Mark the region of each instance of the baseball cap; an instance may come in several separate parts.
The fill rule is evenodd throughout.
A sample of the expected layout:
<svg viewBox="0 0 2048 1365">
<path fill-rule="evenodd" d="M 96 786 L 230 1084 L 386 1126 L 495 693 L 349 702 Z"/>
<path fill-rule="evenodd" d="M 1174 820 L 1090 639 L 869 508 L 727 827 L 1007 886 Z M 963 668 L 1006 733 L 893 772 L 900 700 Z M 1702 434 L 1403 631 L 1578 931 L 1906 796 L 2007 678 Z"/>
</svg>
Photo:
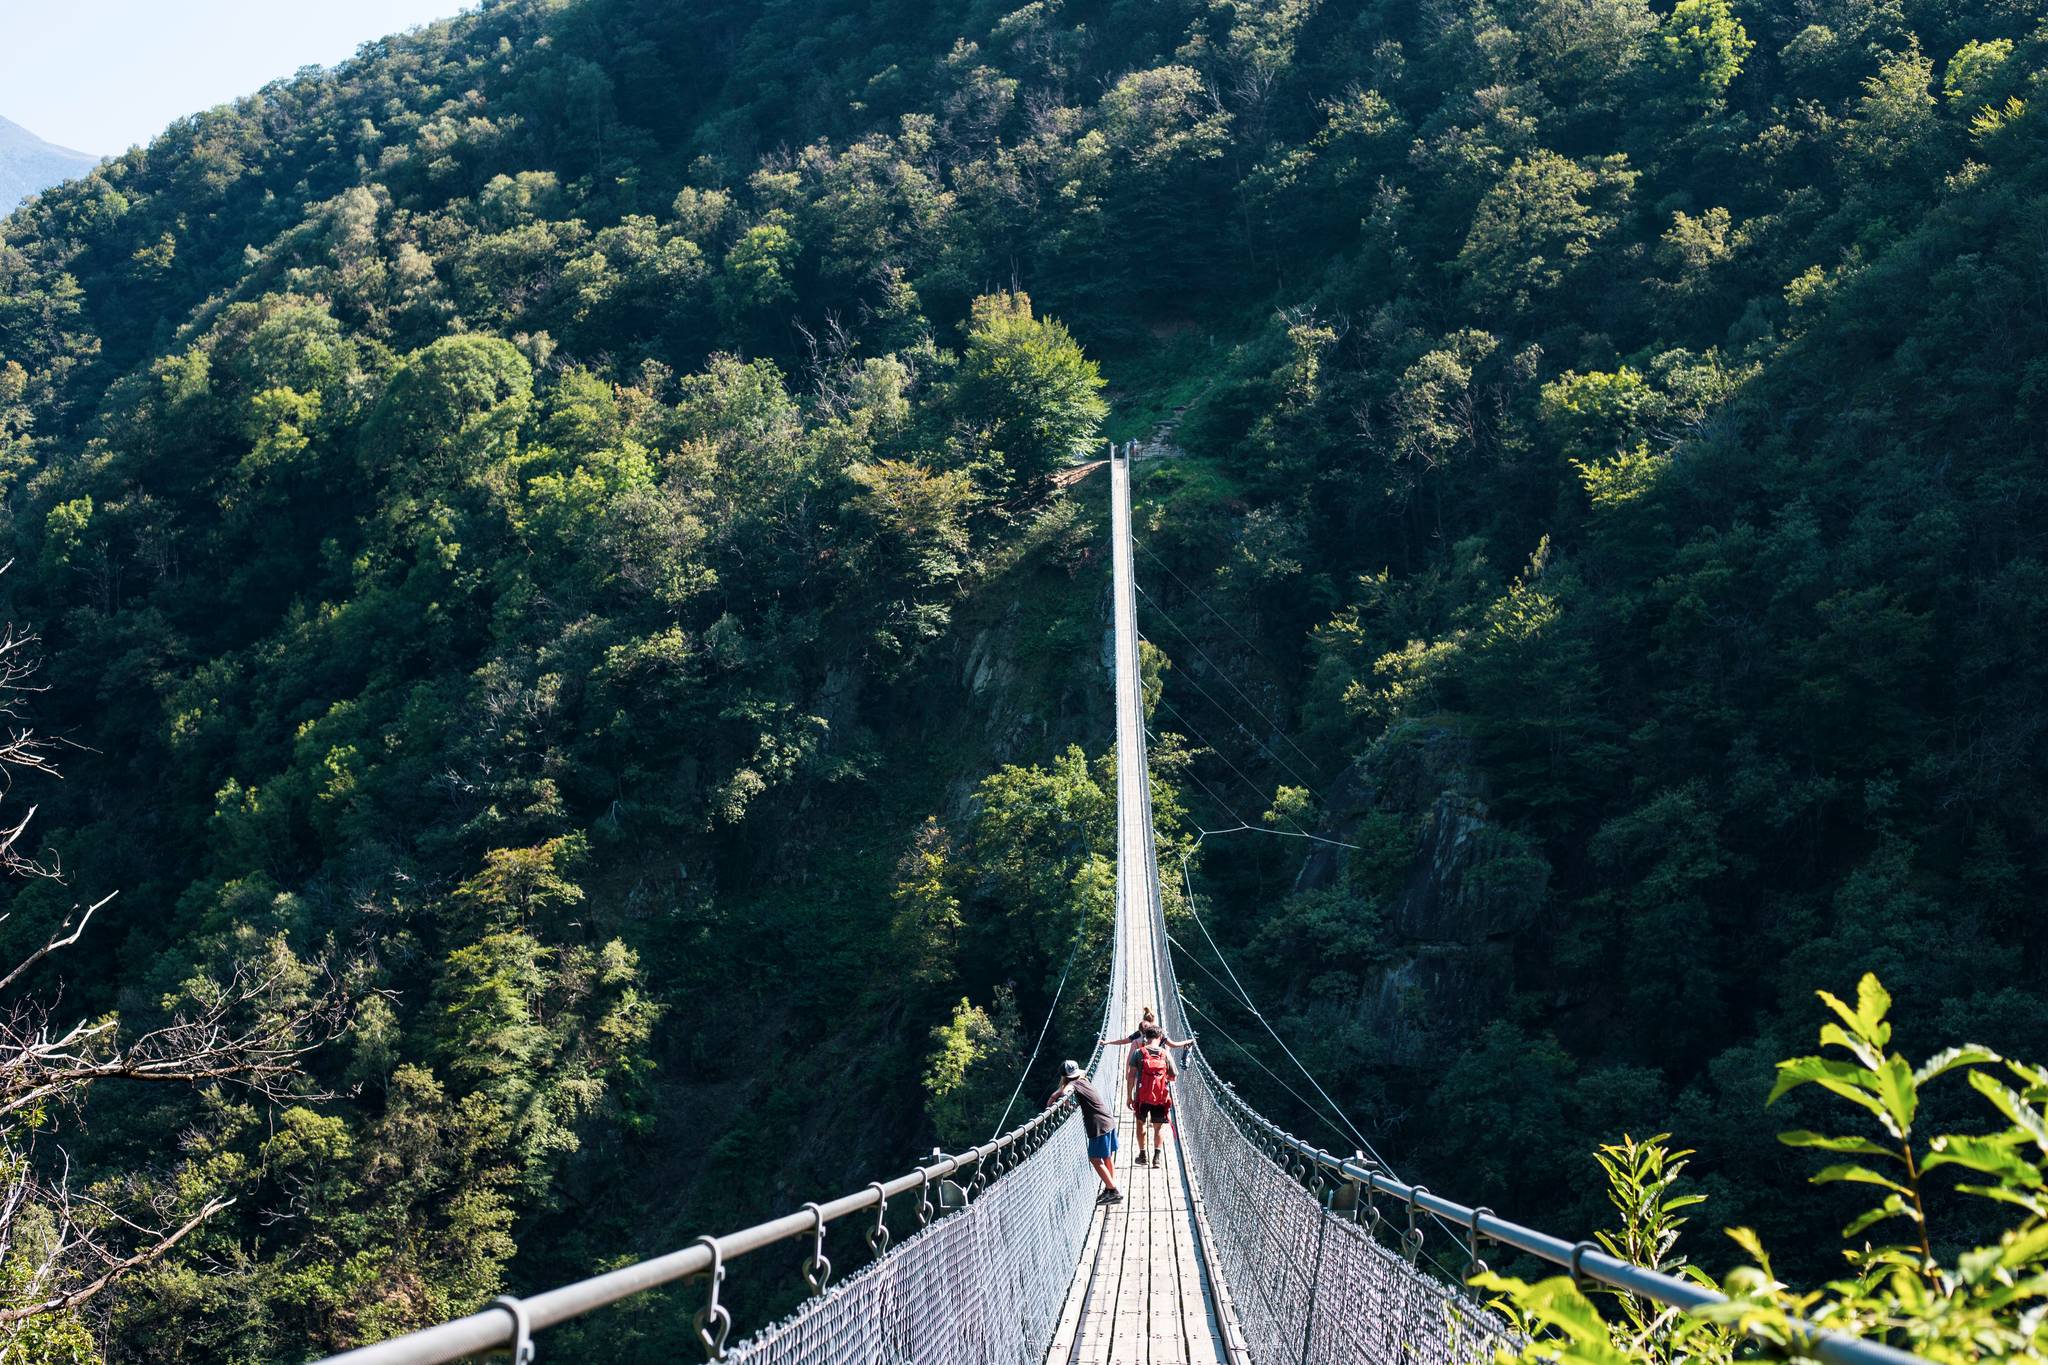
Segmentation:
<svg viewBox="0 0 2048 1365">
<path fill-rule="evenodd" d="M 1065 1077 L 1071 1079 L 1081 1075 L 1081 1069 L 1076 1061 L 1070 1059 L 1063 1062 L 1062 1070 Z"/>
</svg>

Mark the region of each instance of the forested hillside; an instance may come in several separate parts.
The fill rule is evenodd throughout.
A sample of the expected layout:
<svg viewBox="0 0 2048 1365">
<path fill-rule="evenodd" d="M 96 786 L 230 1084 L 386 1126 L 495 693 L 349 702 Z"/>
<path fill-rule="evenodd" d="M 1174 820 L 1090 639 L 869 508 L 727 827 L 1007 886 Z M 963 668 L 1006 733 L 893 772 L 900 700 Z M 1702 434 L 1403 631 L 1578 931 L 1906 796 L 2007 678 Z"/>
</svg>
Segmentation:
<svg viewBox="0 0 2048 1365">
<path fill-rule="evenodd" d="M 1771 1140 L 1770 1066 L 1808 1032 L 1810 992 L 1881 974 L 1907 1028 L 2048 1055 L 2041 916 L 2048 588 L 2048 31 L 2020 0 L 1037 0 L 1021 8 L 816 0 L 501 0 L 173 128 L 0 223 L 0 465 L 9 617 L 38 629 L 46 662 L 22 713 L 72 746 L 8 793 L 66 880 L 16 879 L 0 945 L 18 962 L 82 904 L 119 890 L 78 943 L 8 989 L 138 1032 L 222 998 L 254 963 L 259 1016 L 342 1020 L 287 1083 L 165 1088 L 108 1080 L 9 1133 L 18 1170 L 57 1164 L 153 1229 L 234 1196 L 168 1253 L 43 1329 L 81 1360 L 284 1362 L 391 1334 L 840 1190 L 995 1124 L 1069 954 L 1094 979 L 1113 877 L 1099 485 L 1050 478 L 1099 436 L 1171 435 L 1137 484 L 1168 867 L 1204 827 L 1315 833 L 1349 848 L 1243 834 L 1203 840 L 1188 883 L 1255 1001 L 1403 1172 L 1575 1237 L 1601 1217 L 1593 1143 L 1667 1128 L 1698 1149 L 1715 1221 L 1757 1225 L 1788 1267 L 1823 1270 L 1842 1212 Z M 1202 946 L 1183 970 L 1215 1064 L 1303 1131 L 1337 1142 L 1222 1036 L 1270 1055 Z M 549 1335 L 562 1358 L 672 1359 L 688 1322 L 659 1297 Z M 101 1273 L 82 1253 L 32 1280 L 41 1232 L 0 1254 L 10 1304 Z M 1041 1069 L 1085 1048 L 1099 995 L 1068 993 Z M 734 1275 L 742 1321 L 788 1289 Z"/>
</svg>

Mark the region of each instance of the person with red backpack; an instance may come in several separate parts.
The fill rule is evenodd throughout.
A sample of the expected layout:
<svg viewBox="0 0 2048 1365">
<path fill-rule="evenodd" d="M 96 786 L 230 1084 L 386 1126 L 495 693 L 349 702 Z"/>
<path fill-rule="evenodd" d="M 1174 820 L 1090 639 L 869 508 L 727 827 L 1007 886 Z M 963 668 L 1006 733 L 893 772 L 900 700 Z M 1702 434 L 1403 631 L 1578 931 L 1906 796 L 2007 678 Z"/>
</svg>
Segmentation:
<svg viewBox="0 0 2048 1365">
<path fill-rule="evenodd" d="M 1151 1162 L 1154 1167 L 1163 1165 L 1164 1126 L 1168 1121 L 1173 1100 L 1171 1087 L 1177 1076 L 1177 1070 L 1162 1041 L 1148 1037 L 1133 1053 L 1126 1072 L 1129 1106 L 1135 1111 L 1138 1152 L 1134 1164 L 1142 1166 L 1147 1164 L 1146 1124 L 1151 1123 L 1153 1156 Z"/>
</svg>

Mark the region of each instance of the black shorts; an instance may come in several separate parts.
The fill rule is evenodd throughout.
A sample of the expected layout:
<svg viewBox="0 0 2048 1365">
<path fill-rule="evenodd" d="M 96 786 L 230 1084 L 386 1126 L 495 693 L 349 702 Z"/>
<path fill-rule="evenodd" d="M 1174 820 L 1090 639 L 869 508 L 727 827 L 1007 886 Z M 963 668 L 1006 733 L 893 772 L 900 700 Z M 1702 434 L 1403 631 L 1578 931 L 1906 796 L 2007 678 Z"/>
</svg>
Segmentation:
<svg viewBox="0 0 2048 1365">
<path fill-rule="evenodd" d="M 1169 1120 L 1170 1105 L 1156 1105 L 1138 1104 L 1136 1108 L 1137 1121 L 1141 1124 L 1145 1123 L 1164 1124 Z"/>
</svg>

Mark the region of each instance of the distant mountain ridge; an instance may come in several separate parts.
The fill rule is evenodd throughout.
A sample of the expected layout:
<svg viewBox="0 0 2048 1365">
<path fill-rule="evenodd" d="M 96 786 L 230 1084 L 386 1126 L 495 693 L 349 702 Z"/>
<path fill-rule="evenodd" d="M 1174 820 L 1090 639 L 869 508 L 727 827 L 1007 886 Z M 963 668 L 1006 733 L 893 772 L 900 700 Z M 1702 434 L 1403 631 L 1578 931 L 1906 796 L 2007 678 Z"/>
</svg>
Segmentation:
<svg viewBox="0 0 2048 1365">
<path fill-rule="evenodd" d="M 27 197 L 68 179 L 82 175 L 96 164 L 100 158 L 46 141 L 20 125 L 0 116 L 0 216 L 9 212 Z"/>
</svg>

